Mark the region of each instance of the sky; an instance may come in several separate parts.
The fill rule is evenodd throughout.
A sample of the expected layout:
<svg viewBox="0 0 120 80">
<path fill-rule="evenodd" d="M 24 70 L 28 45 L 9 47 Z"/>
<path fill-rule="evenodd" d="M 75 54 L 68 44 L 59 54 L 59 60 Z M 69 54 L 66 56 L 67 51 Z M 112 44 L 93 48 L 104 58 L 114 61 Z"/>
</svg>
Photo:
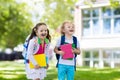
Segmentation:
<svg viewBox="0 0 120 80">
<path fill-rule="evenodd" d="M 28 6 L 33 9 L 30 9 L 30 12 L 32 14 L 32 19 L 34 24 L 38 23 L 43 14 L 44 14 L 45 10 L 44 10 L 44 1 L 43 0 L 16 0 L 17 2 L 24 2 L 27 3 Z M 38 16 L 35 15 L 38 14 Z M 39 16 L 39 17 L 38 16 Z"/>
</svg>

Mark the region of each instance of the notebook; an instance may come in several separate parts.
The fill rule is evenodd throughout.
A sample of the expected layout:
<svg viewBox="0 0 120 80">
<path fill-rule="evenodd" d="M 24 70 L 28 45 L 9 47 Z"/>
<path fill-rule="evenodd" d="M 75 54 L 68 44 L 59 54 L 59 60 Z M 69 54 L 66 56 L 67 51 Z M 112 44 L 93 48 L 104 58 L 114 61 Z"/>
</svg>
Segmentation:
<svg viewBox="0 0 120 80">
<path fill-rule="evenodd" d="M 46 58 L 45 54 L 37 54 L 33 56 L 35 57 L 34 58 L 40 67 L 46 67 Z M 34 64 L 33 66 L 32 62 L 29 63 L 30 68 L 34 68 Z"/>
<path fill-rule="evenodd" d="M 72 52 L 72 44 L 64 44 L 60 46 L 60 49 L 64 52 L 66 53 L 62 56 L 63 59 L 67 59 L 75 57 L 74 56 Z"/>
</svg>

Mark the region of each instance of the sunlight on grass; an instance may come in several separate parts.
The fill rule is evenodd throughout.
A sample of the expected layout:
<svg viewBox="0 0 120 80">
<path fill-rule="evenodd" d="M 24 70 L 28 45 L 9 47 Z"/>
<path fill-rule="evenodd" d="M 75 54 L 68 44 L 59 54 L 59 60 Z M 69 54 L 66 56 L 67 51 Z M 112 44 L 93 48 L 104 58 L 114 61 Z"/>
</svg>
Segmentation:
<svg viewBox="0 0 120 80">
<path fill-rule="evenodd" d="M 120 79 L 113 79 L 116 80 L 120 80 Z"/>
<path fill-rule="evenodd" d="M 17 70 L 15 68 L 7 67 L 3 67 L 5 68 L 0 68 L 0 70 Z"/>
<path fill-rule="evenodd" d="M 112 73 L 112 71 L 96 71 L 93 73 Z"/>
<path fill-rule="evenodd" d="M 3 74 L 25 74 L 25 72 L 16 72 L 12 71 L 14 72 L 9 71 L 8 73 L 8 71 L 4 71 Z"/>
<path fill-rule="evenodd" d="M 1 75 L 2 77 L 6 79 L 10 79 L 17 78 L 19 76 L 13 75 Z"/>
<path fill-rule="evenodd" d="M 120 80 L 120 69 L 118 68 L 113 69 L 109 68 L 100 69 L 96 68 L 81 67 L 77 67 L 77 71 L 75 73 L 75 79 L 73 80 Z M 14 61 L 1 61 L 0 64 L 0 80 L 27 80 L 26 77 L 24 68 L 25 68 L 24 62 Z M 56 69 L 55 64 L 51 64 L 50 62 L 50 66 L 48 70 L 47 71 L 47 77 L 43 80 L 58 80 L 57 75 L 57 67 Z"/>
<path fill-rule="evenodd" d="M 91 71 L 91 69 L 89 68 L 77 68 L 77 70 L 84 71 Z"/>
<path fill-rule="evenodd" d="M 25 76 L 24 63 L 23 62 L 9 61 L 1 61 L 0 64 L 1 65 L 0 68 L 0 80 L 26 80 Z"/>
</svg>

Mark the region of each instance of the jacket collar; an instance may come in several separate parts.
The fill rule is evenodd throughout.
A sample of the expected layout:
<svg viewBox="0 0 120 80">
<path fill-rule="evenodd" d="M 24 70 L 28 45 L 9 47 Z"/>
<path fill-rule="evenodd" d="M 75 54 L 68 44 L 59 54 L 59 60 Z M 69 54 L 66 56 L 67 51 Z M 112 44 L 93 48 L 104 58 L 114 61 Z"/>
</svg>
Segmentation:
<svg viewBox="0 0 120 80">
<path fill-rule="evenodd" d="M 49 42 L 49 41 L 46 37 L 44 40 L 47 45 Z M 41 44 L 42 43 L 40 38 L 38 38 L 38 44 Z"/>
</svg>

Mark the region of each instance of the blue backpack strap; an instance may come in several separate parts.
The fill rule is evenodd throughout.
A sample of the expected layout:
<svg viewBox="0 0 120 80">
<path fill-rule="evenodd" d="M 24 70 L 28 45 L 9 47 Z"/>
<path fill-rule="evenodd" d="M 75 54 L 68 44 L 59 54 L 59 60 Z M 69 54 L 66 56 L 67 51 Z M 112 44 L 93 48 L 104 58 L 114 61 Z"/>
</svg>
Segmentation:
<svg viewBox="0 0 120 80">
<path fill-rule="evenodd" d="M 73 43 L 75 44 L 75 48 L 77 48 L 77 39 L 74 35 L 73 38 Z M 75 64 L 74 66 L 75 68 L 75 72 L 76 70 L 76 60 L 77 54 L 75 54 L 74 60 Z"/>
<path fill-rule="evenodd" d="M 61 36 L 61 44 L 62 46 L 65 42 L 65 35 Z"/>
<path fill-rule="evenodd" d="M 61 41 L 60 45 L 63 45 L 65 41 L 65 36 L 63 36 L 65 35 L 61 36 Z M 60 54 L 56 54 L 57 62 L 56 67 L 58 67 L 59 59 L 60 58 Z M 60 48 L 57 49 L 60 50 Z"/>
<path fill-rule="evenodd" d="M 75 44 L 75 48 L 77 48 L 77 39 L 74 35 L 73 38 L 73 43 Z M 77 57 L 76 53 L 75 56 L 76 57 Z"/>
<path fill-rule="evenodd" d="M 24 45 L 23 45 L 26 51 L 25 54 L 24 59 L 24 63 L 28 63 L 29 62 L 27 58 L 27 53 L 29 42 L 27 40 Z"/>
</svg>

